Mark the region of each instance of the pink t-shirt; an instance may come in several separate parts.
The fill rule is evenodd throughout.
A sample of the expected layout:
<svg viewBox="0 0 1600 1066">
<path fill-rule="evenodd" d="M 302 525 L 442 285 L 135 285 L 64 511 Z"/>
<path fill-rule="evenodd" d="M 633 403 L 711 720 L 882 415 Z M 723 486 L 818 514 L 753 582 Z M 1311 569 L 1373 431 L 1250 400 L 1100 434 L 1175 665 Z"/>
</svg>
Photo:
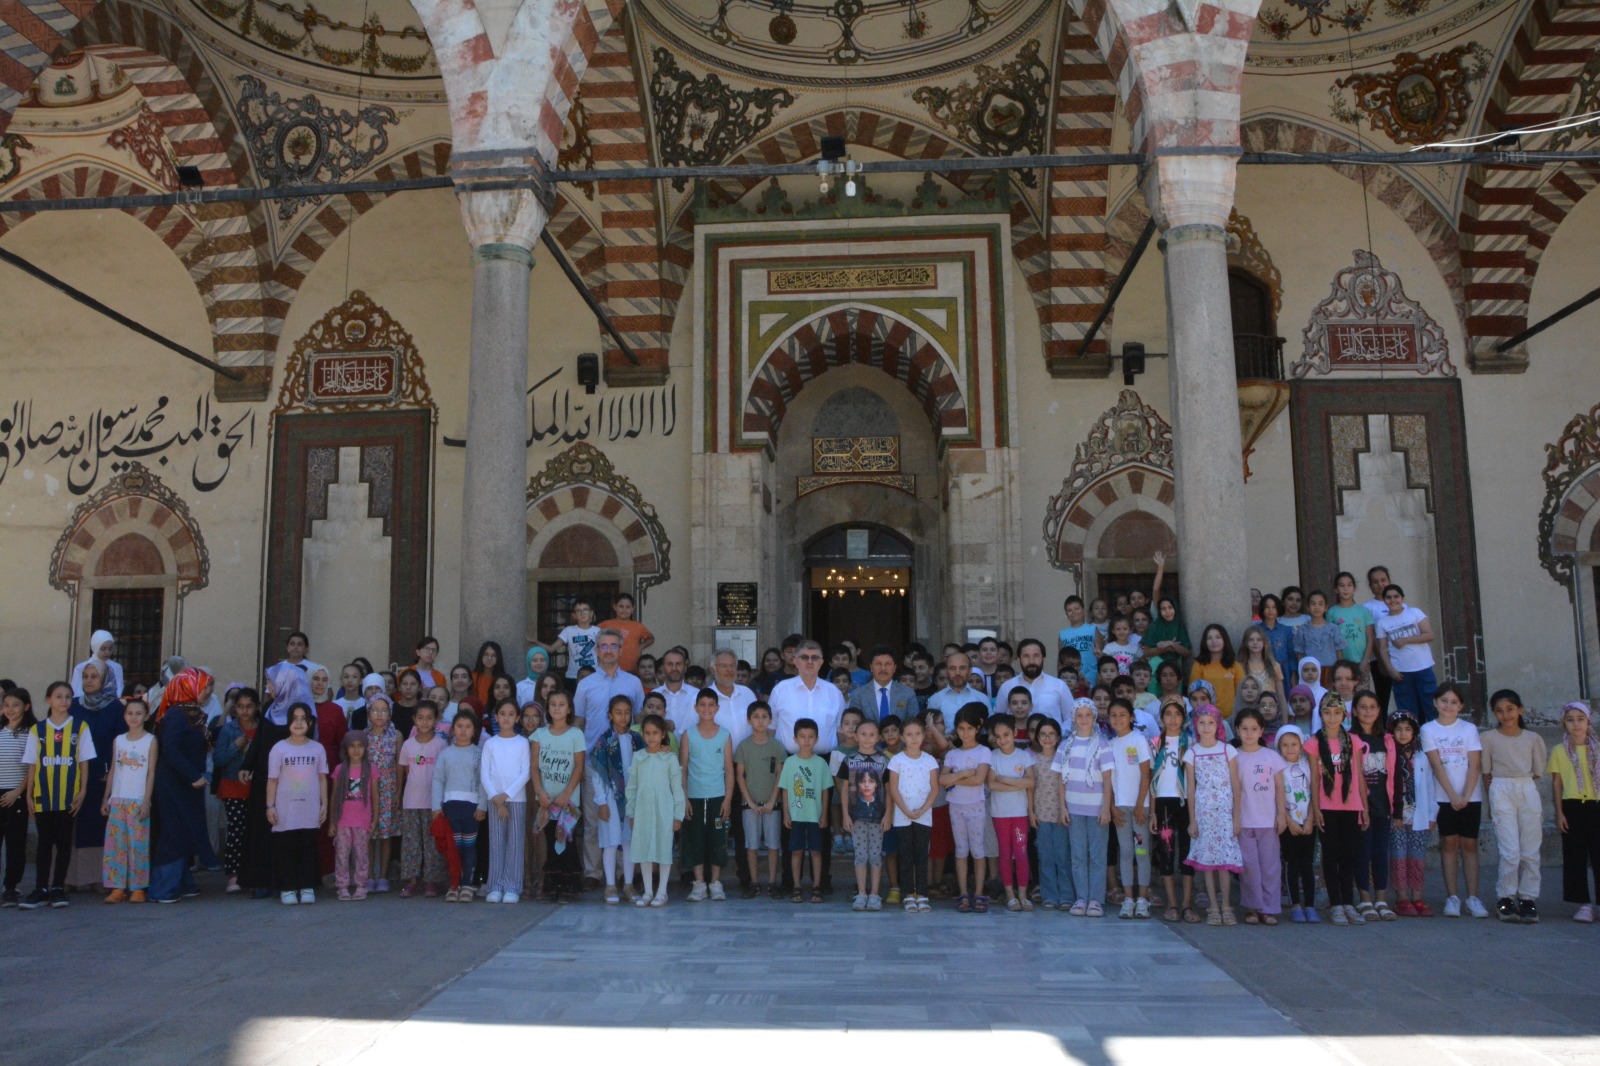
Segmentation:
<svg viewBox="0 0 1600 1066">
<path fill-rule="evenodd" d="M 1305 748 L 1307 759 L 1317 767 L 1322 776 L 1316 797 L 1322 810 L 1357 811 L 1364 809 L 1365 781 L 1361 769 L 1368 746 L 1358 738 L 1346 734 L 1353 746 L 1356 773 L 1346 793 L 1343 781 L 1346 774 L 1336 771 L 1330 781 L 1321 761 L 1320 742 L 1315 736 L 1306 741 Z M 1336 762 L 1341 749 L 1338 742 L 1330 739 L 1330 751 Z"/>
<path fill-rule="evenodd" d="M 349 776 L 338 775 L 332 785 L 343 790 L 343 798 L 338 827 L 365 829 L 371 825 L 370 789 L 371 785 L 370 775 L 366 775 L 363 767 L 353 767 L 348 769 Z"/>
<path fill-rule="evenodd" d="M 951 771 L 964 771 L 993 764 L 991 750 L 981 745 L 977 745 L 971 749 L 953 748 L 947 752 L 944 758 L 944 769 Z M 983 804 L 985 797 L 985 787 L 981 785 L 962 785 L 949 787 L 945 793 L 949 804 Z"/>
<path fill-rule="evenodd" d="M 286 739 L 274 745 L 269 753 L 268 778 L 278 782 L 275 802 L 279 819 L 273 831 L 282 832 L 318 828 L 321 794 L 319 777 L 327 773 L 326 753 L 320 745 L 314 742 L 296 745 Z"/>
<path fill-rule="evenodd" d="M 1264 747 L 1252 752 L 1238 751 L 1235 761 L 1242 787 L 1241 814 L 1241 828 L 1260 829 L 1275 829 L 1277 812 L 1275 779 L 1288 765 L 1276 751 Z"/>
<path fill-rule="evenodd" d="M 436 736 L 431 740 L 423 744 L 414 737 L 406 741 L 399 751 L 399 765 L 406 767 L 406 782 L 402 798 L 402 808 L 409 810 L 432 810 L 432 782 L 435 765 L 440 754 L 447 746 L 444 738 Z"/>
</svg>

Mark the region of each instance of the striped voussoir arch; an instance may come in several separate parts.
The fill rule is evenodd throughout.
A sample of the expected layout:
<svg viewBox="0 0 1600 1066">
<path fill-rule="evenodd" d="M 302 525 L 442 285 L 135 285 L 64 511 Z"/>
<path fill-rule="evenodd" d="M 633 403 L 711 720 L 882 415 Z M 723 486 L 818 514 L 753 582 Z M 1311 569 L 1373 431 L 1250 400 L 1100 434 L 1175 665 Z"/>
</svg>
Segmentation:
<svg viewBox="0 0 1600 1066">
<path fill-rule="evenodd" d="M 1567 173 L 1545 184 L 1543 168 L 1500 163 L 1472 168 L 1467 179 L 1460 225 L 1469 335 L 1476 354 L 1526 329 L 1529 297 L 1539 255 L 1571 205 L 1585 192 L 1584 180 Z M 1593 58 L 1600 35 L 1600 3 L 1595 0 L 1534 0 L 1526 13 L 1492 87 L 1481 128 L 1485 132 L 1523 127 L 1558 118 L 1585 64 Z M 1534 149 L 1545 146 L 1525 139 L 1522 147 Z"/>
<path fill-rule="evenodd" d="M 962 385 L 945 356 L 917 330 L 898 319 L 869 308 L 837 307 L 794 330 L 765 355 L 750 378 L 741 422 L 745 434 L 765 434 L 774 446 L 787 409 L 804 384 L 833 367 L 856 364 L 876 367 L 905 385 L 928 415 L 937 440 L 954 443 L 972 437 L 973 430 Z"/>
<path fill-rule="evenodd" d="M 1076 358 L 1084 336 L 1108 290 L 1105 259 L 1108 168 L 1100 164 L 1052 169 L 1048 184 L 1048 232 L 1043 236 L 1049 267 L 1028 276 L 1029 288 L 1046 295 L 1039 307 L 1046 359 L 1053 374 L 1069 374 L 1077 365 L 1094 374 L 1107 372 L 1109 344 L 1102 336 L 1092 342 L 1084 360 Z M 1068 9 L 1063 15 L 1058 53 L 1058 71 L 1050 147 L 1055 154 L 1110 152 L 1117 96 L 1109 67 L 1088 27 Z"/>
<path fill-rule="evenodd" d="M 1170 472 L 1142 464 L 1128 464 L 1085 487 L 1069 500 L 1051 499 L 1052 514 L 1046 516 L 1046 530 L 1054 539 L 1049 542 L 1052 564 L 1059 568 L 1067 568 L 1102 555 L 1099 544 L 1113 523 L 1128 513 L 1152 514 L 1170 529 L 1176 528 L 1174 481 Z"/>
<path fill-rule="evenodd" d="M 14 113 L 40 73 L 51 65 L 52 59 L 66 36 L 93 7 L 96 0 L 0 0 L 0 133 L 4 133 Z"/>
<path fill-rule="evenodd" d="M 147 178 L 137 178 L 103 164 L 80 164 L 70 168 L 38 176 L 13 189 L 5 199 L 18 201 L 146 195 L 169 191 L 152 187 Z M 201 226 L 186 205 L 142 208 L 123 208 L 123 212 L 150 229 L 188 268 L 198 287 L 201 278 L 195 267 L 204 242 Z M 0 237 L 35 216 L 36 212 L 0 212 Z"/>
<path fill-rule="evenodd" d="M 52 559 L 50 579 L 52 585 L 72 595 L 89 572 L 89 563 L 97 548 L 132 532 L 166 546 L 174 561 L 179 598 L 207 585 L 209 577 L 209 557 L 199 530 L 189 515 L 177 513 L 159 499 L 130 489 L 114 490 L 111 498 L 97 497 L 98 502 L 81 509 L 59 543 Z"/>
<path fill-rule="evenodd" d="M 533 149 L 554 167 L 569 112 L 577 96 L 592 57 L 600 47 L 600 42 L 623 12 L 626 0 L 562 0 L 556 5 L 558 18 L 568 9 L 575 8 L 569 38 L 551 50 L 554 66 L 541 103 Z M 486 51 L 478 50 L 475 55 L 493 57 L 495 52 L 484 37 Z"/>
<path fill-rule="evenodd" d="M 650 579 L 662 574 L 666 557 L 665 546 L 657 543 L 645 516 L 629 501 L 599 484 L 569 483 L 555 488 L 528 503 L 526 543 L 531 546 L 544 528 L 564 515 L 582 512 L 582 519 L 612 525 L 627 547 L 636 585 L 641 590 L 659 582 Z"/>
</svg>

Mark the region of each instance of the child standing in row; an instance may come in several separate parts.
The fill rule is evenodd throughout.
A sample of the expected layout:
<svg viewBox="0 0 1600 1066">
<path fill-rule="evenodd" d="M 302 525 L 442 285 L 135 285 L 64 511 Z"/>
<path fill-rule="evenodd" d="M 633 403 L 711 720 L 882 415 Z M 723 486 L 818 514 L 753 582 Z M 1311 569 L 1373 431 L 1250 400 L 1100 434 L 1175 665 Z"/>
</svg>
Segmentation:
<svg viewBox="0 0 1600 1066">
<path fill-rule="evenodd" d="M 520 712 L 513 699 L 500 702 L 493 714 L 499 732 L 484 742 L 480 770 L 484 793 L 489 803 L 490 850 L 486 902 L 516 904 L 519 900 L 522 883 L 527 789 L 531 770 L 530 743 L 517 732 Z"/>
<path fill-rule="evenodd" d="M 367 886 L 368 890 L 386 894 L 390 889 L 387 874 L 392 852 L 392 840 L 400 835 L 400 795 L 398 765 L 400 747 L 403 739 L 392 722 L 392 707 L 388 698 L 379 695 L 369 698 L 367 719 L 368 747 L 374 778 L 373 800 L 376 814 L 372 836 L 373 866 Z"/>
<path fill-rule="evenodd" d="M 1328 893 L 1332 923 L 1337 926 L 1362 925 L 1366 921 L 1354 905 L 1355 865 L 1360 849 L 1360 835 L 1367 823 L 1366 792 L 1364 781 L 1357 782 L 1367 750 L 1365 744 L 1344 729 L 1345 708 L 1337 693 L 1326 693 L 1320 708 L 1322 726 L 1306 745 L 1312 768 L 1314 814 L 1322 839 L 1324 885 Z"/>
<path fill-rule="evenodd" d="M 986 711 L 985 705 L 974 702 L 961 707 L 955 718 L 956 746 L 946 753 L 939 783 L 945 788 L 953 839 L 958 896 L 957 909 L 961 912 L 987 913 L 989 900 L 984 891 L 986 872 L 985 787 L 993 757 L 989 749 L 978 742 Z M 972 859 L 972 878 L 969 891 L 968 858 Z"/>
<path fill-rule="evenodd" d="M 686 802 L 678 759 L 666 746 L 667 726 L 661 714 L 646 714 L 640 727 L 646 749 L 634 757 L 625 790 L 625 800 L 632 826 L 633 857 L 639 864 L 644 892 L 634 899 L 634 906 L 660 908 L 666 906 L 668 873 L 672 860 L 672 835 L 680 829 Z M 656 889 L 655 878 L 659 869 L 660 886 Z"/>
<path fill-rule="evenodd" d="M 471 902 L 475 896 L 469 882 L 475 865 L 478 826 L 486 817 L 486 802 L 483 795 L 480 775 L 481 751 L 477 744 L 477 720 L 470 707 L 460 706 L 452 719 L 450 728 L 451 744 L 440 755 L 434 767 L 431 796 L 433 814 L 446 818 L 459 864 L 451 872 L 451 882 L 445 896 L 446 902 Z"/>
<path fill-rule="evenodd" d="M 366 900 L 371 838 L 376 813 L 373 797 L 374 777 L 368 754 L 367 733 L 361 729 L 345 733 L 341 741 L 341 763 L 331 776 L 328 832 L 334 843 L 334 873 L 339 901 Z"/>
<path fill-rule="evenodd" d="M 569 694 L 555 690 L 548 695 L 546 707 L 547 724 L 535 732 L 531 740 L 530 762 L 537 770 L 531 778 L 539 809 L 537 817 L 545 833 L 547 853 L 544 890 L 547 901 L 558 902 L 563 895 L 576 899 L 581 890 L 581 837 L 579 827 L 581 812 L 581 782 L 586 765 L 584 731 L 572 725 L 572 703 Z M 630 794 L 626 801 L 632 806 Z"/>
<path fill-rule="evenodd" d="M 0 907 L 16 907 L 20 901 L 18 888 L 25 869 L 28 819 L 32 808 L 27 796 L 28 769 L 23 760 L 29 734 L 36 723 L 28 690 L 17 688 L 0 698 L 0 844 L 5 856 L 3 893 L 0 897 Z"/>
<path fill-rule="evenodd" d="M 1256 709 L 1237 709 L 1233 722 L 1239 742 L 1235 765 L 1240 787 L 1240 821 L 1239 840 L 1244 870 L 1240 880 L 1240 903 L 1245 911 L 1244 924 L 1278 925 L 1281 906 L 1279 835 L 1287 828 L 1283 775 L 1286 765 L 1279 753 L 1262 745 L 1265 723 Z"/>
<path fill-rule="evenodd" d="M 1477 896 L 1479 873 L 1478 841 L 1481 822 L 1482 789 L 1481 772 L 1482 745 L 1478 729 L 1470 722 L 1459 719 L 1466 704 L 1466 688 L 1454 682 L 1440 684 L 1434 695 L 1435 719 L 1421 726 L 1421 745 L 1430 766 L 1439 799 L 1435 818 L 1438 828 L 1445 886 L 1448 894 L 1443 913 L 1447 917 L 1461 917 L 1462 902 L 1458 893 L 1459 875 L 1464 874 L 1467 910 L 1474 918 L 1488 918 L 1488 911 Z"/>
<path fill-rule="evenodd" d="M 1238 841 L 1241 793 L 1235 761 L 1237 751 L 1220 737 L 1224 718 L 1214 705 L 1202 704 L 1194 709 L 1192 723 L 1196 740 L 1183 756 L 1187 769 L 1191 848 L 1187 864 L 1203 874 L 1208 901 L 1207 925 L 1214 926 L 1238 924 L 1229 901 L 1227 880 L 1219 872 L 1243 873 L 1243 860 Z"/>
<path fill-rule="evenodd" d="M 437 733 L 438 707 L 432 700 L 421 700 L 416 707 L 414 733 L 402 744 L 399 755 L 399 782 L 401 797 L 401 844 L 400 877 L 405 882 L 400 893 L 402 899 L 414 896 L 420 891 L 428 898 L 435 898 L 446 878 L 442 856 L 432 842 L 431 831 L 432 780 L 438 757 L 447 745 L 445 739 Z"/>
<path fill-rule="evenodd" d="M 1134 731 L 1133 707 L 1130 701 L 1119 697 L 1113 700 L 1108 715 L 1114 736 L 1109 745 L 1113 754 L 1113 803 L 1112 816 L 1118 840 L 1120 876 L 1126 892 L 1119 914 L 1121 919 L 1148 919 L 1151 865 L 1148 843 L 1148 808 L 1151 778 L 1150 768 L 1151 754 L 1149 743 L 1142 734 Z"/>
<path fill-rule="evenodd" d="M 1290 922 L 1318 924 L 1321 920 L 1315 908 L 1314 852 L 1316 844 L 1315 825 L 1312 816 L 1312 770 L 1303 750 L 1304 734 L 1299 726 L 1285 725 L 1277 732 L 1276 749 L 1286 765 L 1282 775 L 1285 809 L 1285 826 L 1279 835 L 1280 852 L 1291 906 Z"/>
<path fill-rule="evenodd" d="M 1355 867 L 1355 882 L 1360 900 L 1357 906 L 1359 915 L 1366 920 L 1394 921 L 1400 915 L 1388 905 L 1385 896 L 1388 887 L 1394 802 L 1394 769 L 1399 759 L 1394 739 L 1387 730 L 1386 715 L 1374 693 L 1362 689 L 1352 694 L 1352 734 L 1366 746 L 1361 768 L 1366 791 L 1367 823 L 1362 832 Z M 1353 664 L 1342 662 L 1335 667 L 1336 682 L 1341 685 L 1354 683 Z"/>
<path fill-rule="evenodd" d="M 1099 895 L 1104 889 L 1106 874 L 1106 844 L 1108 827 L 1111 821 L 1113 755 L 1099 728 L 1097 710 L 1092 700 L 1078 699 L 1073 711 L 1073 734 L 1062 743 L 1052 766 L 1063 781 L 1063 799 L 1069 831 L 1071 865 L 1075 899 L 1069 913 L 1074 916 L 1102 917 L 1103 905 Z"/>
<path fill-rule="evenodd" d="M 1061 742 L 1061 727 L 1052 719 L 1047 718 L 1038 726 L 1033 750 L 1033 787 L 1030 797 L 1030 824 L 1035 831 L 1042 907 L 1048 910 L 1070 907 L 1075 895 L 1072 879 L 1069 830 L 1066 821 L 1062 778 L 1053 765 Z"/>
<path fill-rule="evenodd" d="M 313 904 L 320 877 L 316 838 L 317 829 L 327 820 L 328 772 L 325 749 L 312 741 L 313 713 L 305 703 L 296 703 L 289 709 L 287 724 L 289 737 L 274 744 L 268 755 L 267 816 L 273 832 L 271 855 L 274 879 L 283 905 Z"/>
<path fill-rule="evenodd" d="M 1033 905 L 1028 895 L 1031 872 L 1028 855 L 1028 819 L 1034 782 L 1034 757 L 1017 746 L 1014 719 L 997 715 L 990 723 L 990 735 L 996 747 L 992 755 L 988 784 L 989 794 L 989 810 L 997 840 L 999 876 L 1007 897 L 1006 908 L 1012 912 L 1033 911 Z"/>
<path fill-rule="evenodd" d="M 632 897 L 633 863 L 631 849 L 632 831 L 627 800 L 627 785 L 635 755 L 645 749 L 642 736 L 631 728 L 632 700 L 627 695 L 612 696 L 608 710 L 610 728 L 587 753 L 586 761 L 589 784 L 597 814 L 597 844 L 601 850 L 606 904 L 615 905 L 622 901 L 617 888 L 620 879 L 623 894 Z"/>
<path fill-rule="evenodd" d="M 1575 701 L 1564 705 L 1562 715 L 1563 741 L 1551 752 L 1548 763 L 1558 829 L 1562 835 L 1563 871 L 1563 900 L 1578 905 L 1572 918 L 1580 923 L 1592 923 L 1595 917 L 1589 881 L 1592 873 L 1596 891 L 1600 893 L 1600 790 L 1600 746 L 1593 736 L 1591 712 L 1587 704 Z"/>
<path fill-rule="evenodd" d="M 1511 689 L 1495 691 L 1489 703 L 1499 724 L 1498 729 L 1481 734 L 1483 778 L 1489 792 L 1490 808 L 1499 856 L 1496 890 L 1498 918 L 1504 922 L 1538 923 L 1536 902 L 1541 883 L 1542 806 L 1536 784 L 1547 763 L 1548 753 L 1542 737 L 1523 728 L 1521 697 Z"/>
<path fill-rule="evenodd" d="M 930 839 L 933 822 L 932 810 L 938 790 L 939 767 L 936 759 L 923 750 L 925 727 L 923 719 L 915 717 L 906 720 L 900 727 L 903 749 L 889 760 L 889 793 L 893 808 L 893 822 L 897 840 L 897 852 L 905 888 L 903 905 L 906 912 L 928 913 L 932 910 L 928 900 Z"/>
<path fill-rule="evenodd" d="M 827 761 L 814 753 L 819 733 L 817 723 L 808 717 L 796 721 L 794 734 L 798 752 L 786 759 L 780 776 L 779 787 L 787 796 L 784 812 L 784 824 L 789 833 L 793 890 L 791 903 L 802 903 L 802 860 L 809 855 L 812 878 L 811 903 L 821 904 L 823 834 L 827 831 L 828 802 L 832 784 Z"/>
<path fill-rule="evenodd" d="M 685 735 L 679 752 L 687 801 L 681 844 L 681 862 L 693 870 L 694 882 L 688 900 L 699 903 L 709 896 L 714 902 L 727 899 L 719 877 L 726 853 L 727 824 L 732 800 L 733 770 L 733 747 L 729 731 L 715 722 L 720 703 L 715 689 L 704 688 L 697 694 L 694 706 L 698 721 Z"/>
<path fill-rule="evenodd" d="M 85 797 L 89 770 L 86 764 L 95 758 L 95 748 L 86 723 L 70 718 L 72 691 L 66 681 L 49 684 L 46 692 L 47 716 L 28 731 L 22 761 L 28 770 L 24 790 L 31 795 L 37 833 L 35 890 L 19 904 L 22 910 L 68 907 L 64 881 L 73 849 L 73 821 Z"/>
<path fill-rule="evenodd" d="M 1159 718 L 1160 732 L 1153 745 L 1151 765 L 1151 789 L 1153 796 L 1150 826 L 1152 869 L 1163 877 L 1167 906 L 1162 919 L 1168 922 L 1184 921 L 1192 924 L 1200 922 L 1200 915 L 1193 909 L 1194 893 L 1193 869 L 1186 864 L 1190 847 L 1184 756 L 1188 749 L 1187 714 L 1184 697 L 1175 693 L 1163 697 Z M 1177 882 L 1180 878 L 1182 882 L 1181 912 Z"/>
<path fill-rule="evenodd" d="M 115 738 L 110 777 L 100 811 L 108 818 L 104 849 L 102 881 L 111 890 L 105 898 L 106 903 L 146 902 L 150 876 L 150 813 L 158 746 L 154 737 L 144 729 L 148 708 L 143 699 L 131 698 L 126 701 L 123 718 L 128 727 L 126 733 Z"/>
<path fill-rule="evenodd" d="M 886 784 L 888 757 L 878 751 L 879 722 L 864 719 L 857 725 L 855 735 L 856 753 L 843 762 L 839 776 L 843 827 L 850 834 L 857 891 L 852 903 L 853 911 L 879 911 L 883 908 L 880 893 L 883 856 L 883 838 L 892 821 Z"/>
<path fill-rule="evenodd" d="M 1398 917 L 1433 917 L 1434 913 L 1425 901 L 1424 884 L 1429 835 L 1436 811 L 1431 768 L 1421 746 L 1417 719 L 1414 713 L 1400 708 L 1391 715 L 1390 729 L 1395 745 L 1395 804 L 1390 845 L 1391 877 L 1397 897 L 1395 911 Z"/>
<path fill-rule="evenodd" d="M 745 898 L 755 898 L 765 889 L 774 900 L 781 897 L 779 870 L 782 843 L 781 839 L 782 815 L 777 807 L 780 802 L 779 774 L 787 755 L 783 746 L 771 732 L 772 714 L 765 700 L 755 700 L 747 708 L 747 720 L 752 732 L 737 746 L 734 757 L 736 778 L 743 804 L 742 815 L 750 882 Z M 767 879 L 764 885 L 760 879 L 759 850 L 763 846 L 767 849 Z"/>
</svg>

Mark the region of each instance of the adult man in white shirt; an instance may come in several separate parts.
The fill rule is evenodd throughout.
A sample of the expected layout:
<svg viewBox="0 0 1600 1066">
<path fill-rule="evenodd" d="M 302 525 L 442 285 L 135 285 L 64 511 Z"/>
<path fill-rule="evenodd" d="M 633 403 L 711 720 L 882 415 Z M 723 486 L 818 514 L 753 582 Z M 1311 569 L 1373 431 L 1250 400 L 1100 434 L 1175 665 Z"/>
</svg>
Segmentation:
<svg viewBox="0 0 1600 1066">
<path fill-rule="evenodd" d="M 1000 688 L 995 701 L 995 707 L 1006 707 L 1010 691 L 1019 686 L 1026 688 L 1031 695 L 1033 712 L 1045 714 L 1064 727 L 1070 724 L 1069 708 L 1074 704 L 1072 694 L 1065 684 L 1056 677 L 1044 672 L 1045 648 L 1042 642 L 1033 638 L 1025 638 L 1018 646 L 1018 657 L 1021 673 L 1003 684 Z"/>
<path fill-rule="evenodd" d="M 962 707 L 971 702 L 982 703 L 987 710 L 994 706 L 983 690 L 970 686 L 971 666 L 969 655 L 961 651 L 950 652 L 945 661 L 947 686 L 928 699 L 928 710 L 939 710 L 944 715 L 946 731 L 953 734 L 955 715 Z"/>
<path fill-rule="evenodd" d="M 619 663 L 624 637 L 618 630 L 601 630 L 596 640 L 596 671 L 579 682 L 574 699 L 574 713 L 584 731 L 586 750 L 599 740 L 608 727 L 610 701 L 614 696 L 623 695 L 631 698 L 636 714 L 644 699 L 642 685 L 636 676 L 620 669 Z M 580 794 L 584 825 L 583 852 L 585 882 L 592 880 L 599 886 L 600 856 L 598 841 L 598 808 L 594 802 L 594 789 L 582 788 Z"/>
<path fill-rule="evenodd" d="M 903 721 L 919 712 L 919 704 L 915 691 L 893 679 L 899 669 L 897 657 L 892 648 L 880 646 L 873 650 L 869 662 L 870 680 L 851 691 L 846 706 L 860 711 L 866 720 L 881 721 L 890 716 L 897 716 Z"/>
<path fill-rule="evenodd" d="M 652 691 L 664 698 L 666 705 L 666 716 L 676 734 L 681 737 L 697 725 L 698 719 L 694 708 L 697 690 L 683 683 L 688 663 L 684 650 L 674 647 L 663 654 L 658 664 L 664 683 Z"/>
<path fill-rule="evenodd" d="M 789 754 L 799 753 L 794 734 L 795 724 L 802 719 L 810 719 L 817 724 L 818 738 L 814 753 L 826 757 L 836 747 L 838 726 L 846 703 L 838 687 L 819 676 L 825 658 L 819 642 L 808 639 L 799 644 L 795 657 L 797 676 L 780 681 L 773 689 L 769 698 L 774 722 L 774 733 Z M 822 893 L 826 896 L 832 893 L 831 870 L 832 833 L 823 832 Z M 792 871 L 789 856 L 788 837 L 786 833 L 783 837 L 783 890 L 788 893 L 793 891 Z"/>
</svg>

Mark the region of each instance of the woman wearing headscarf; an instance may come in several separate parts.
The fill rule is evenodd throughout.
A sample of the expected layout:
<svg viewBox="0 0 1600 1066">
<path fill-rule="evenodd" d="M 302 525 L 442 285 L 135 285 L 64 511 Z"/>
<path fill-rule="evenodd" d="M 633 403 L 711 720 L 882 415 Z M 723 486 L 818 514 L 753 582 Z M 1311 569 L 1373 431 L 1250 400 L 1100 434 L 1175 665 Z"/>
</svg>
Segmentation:
<svg viewBox="0 0 1600 1066">
<path fill-rule="evenodd" d="M 74 821 L 74 852 L 64 883 L 72 889 L 98 889 L 102 882 L 102 861 L 107 818 L 100 812 L 116 737 L 127 731 L 123 703 L 105 680 L 110 672 L 101 659 L 91 659 L 79 666 L 78 680 L 81 693 L 74 699 L 69 712 L 71 718 L 86 724 L 93 742 L 95 757 L 88 762 L 84 801 Z"/>
<path fill-rule="evenodd" d="M 199 893 L 189 866 L 196 856 L 203 867 L 214 868 L 219 864 L 208 837 L 204 802 L 208 783 L 204 771 L 208 749 L 202 700 L 213 678 L 198 669 L 190 668 L 179 673 L 165 688 L 154 718 L 160 745 L 153 796 L 155 832 L 151 858 L 150 900 L 168 904 Z"/>
<path fill-rule="evenodd" d="M 530 702 L 539 703 L 537 696 L 539 683 L 548 672 L 550 661 L 549 652 L 541 645 L 533 645 L 527 652 L 525 678 L 516 683 L 516 697 L 519 707 L 524 707 Z"/>
<path fill-rule="evenodd" d="M 89 646 L 92 656 L 75 667 L 70 680 L 74 697 L 81 697 L 84 693 L 81 676 L 84 667 L 93 662 L 101 671 L 102 690 L 108 690 L 112 697 L 119 697 L 123 691 L 124 679 L 121 665 L 110 658 L 116 648 L 114 638 L 109 631 L 97 630 L 91 635 Z"/>
<path fill-rule="evenodd" d="M 165 686 L 182 671 L 189 668 L 187 660 L 183 656 L 175 655 L 165 659 L 158 678 L 158 683 L 146 693 L 147 704 L 153 710 L 160 706 Z"/>
<path fill-rule="evenodd" d="M 272 868 L 272 827 L 267 818 L 268 755 L 275 744 L 288 738 L 288 711 L 296 702 L 313 706 L 312 693 L 307 674 L 293 663 L 280 662 L 267 670 L 267 695 L 270 702 L 262 713 L 260 723 L 245 757 L 246 769 L 239 774 L 242 782 L 248 773 L 249 794 L 246 806 L 246 831 L 244 852 L 239 865 L 239 884 L 251 890 L 254 898 L 267 898 L 273 895 L 275 883 Z"/>
</svg>

